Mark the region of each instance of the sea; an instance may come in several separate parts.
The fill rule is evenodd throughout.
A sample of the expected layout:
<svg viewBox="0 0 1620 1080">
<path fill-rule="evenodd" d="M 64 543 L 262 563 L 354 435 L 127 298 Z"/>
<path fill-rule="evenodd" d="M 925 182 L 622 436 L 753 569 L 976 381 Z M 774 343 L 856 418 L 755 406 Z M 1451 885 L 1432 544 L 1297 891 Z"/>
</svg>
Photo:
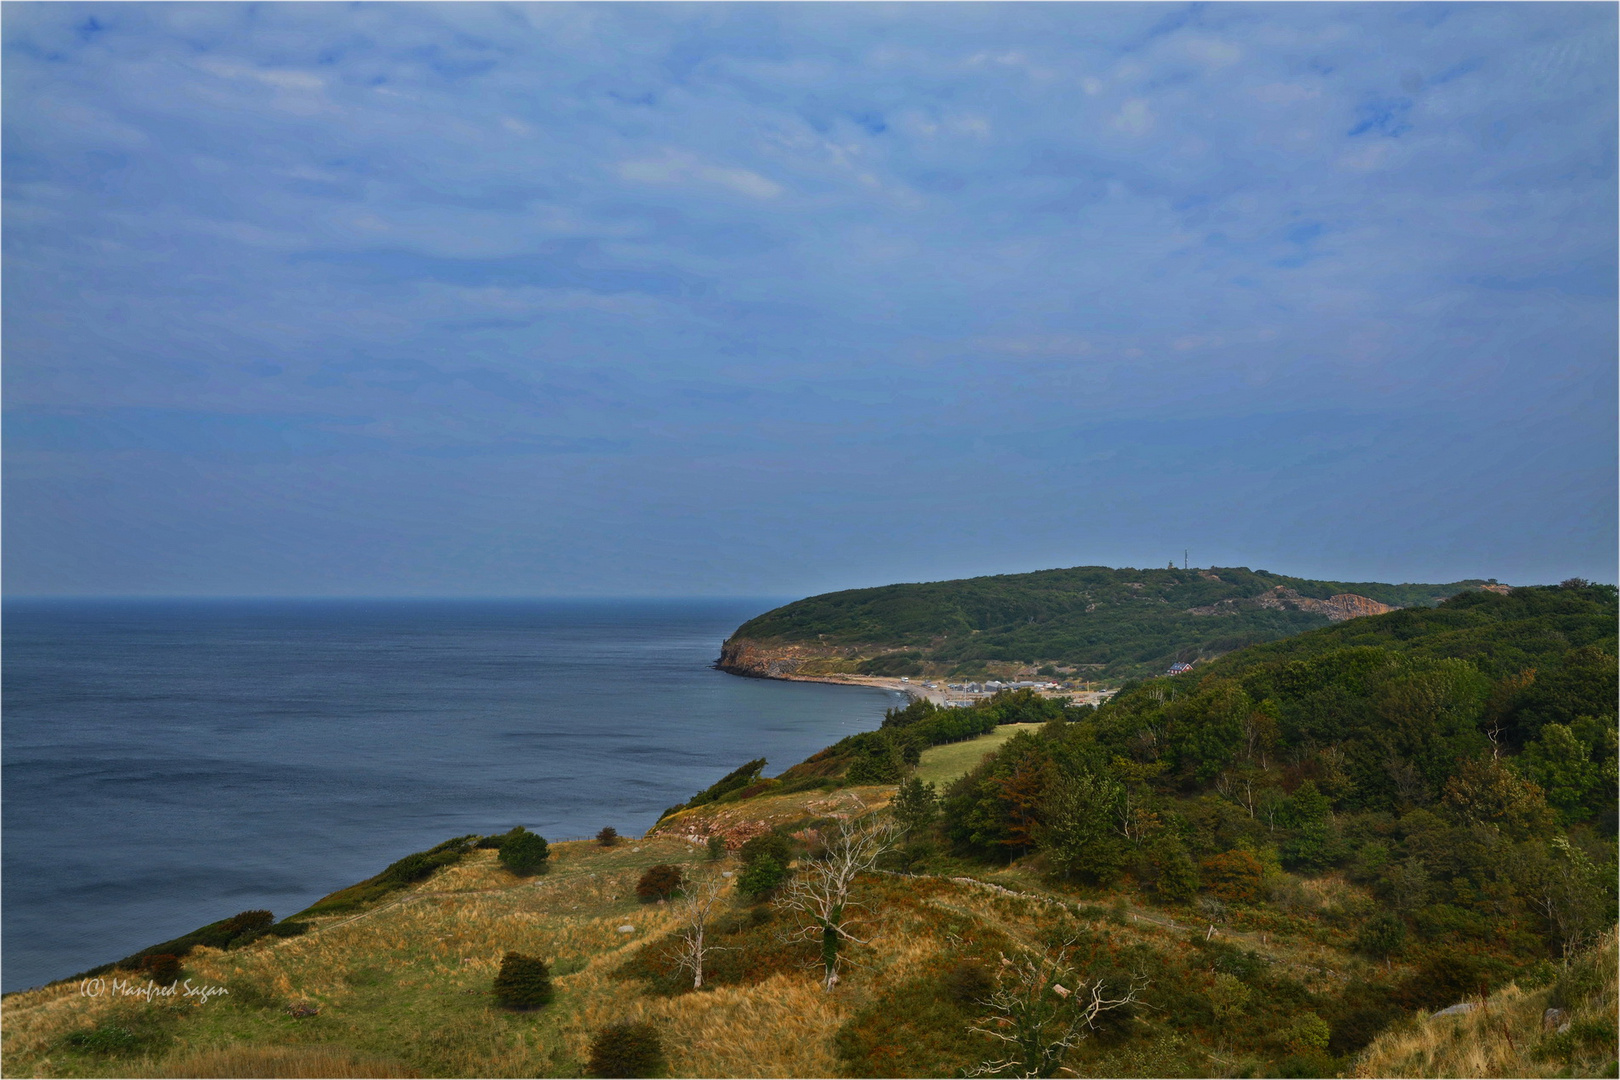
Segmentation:
<svg viewBox="0 0 1620 1080">
<path fill-rule="evenodd" d="M 738 678 L 712 668 L 722 641 L 740 623 L 782 602 L 776 599 L 565 601 L 18 600 L 3 603 L 0 825 L 0 987 L 9 992 L 63 978 L 247 909 L 269 909 L 280 918 L 446 838 L 525 826 L 551 839 L 583 838 L 606 826 L 638 836 L 662 813 L 750 759 L 766 757 L 770 776 L 850 733 L 875 728 L 901 695 L 877 689 Z"/>
</svg>

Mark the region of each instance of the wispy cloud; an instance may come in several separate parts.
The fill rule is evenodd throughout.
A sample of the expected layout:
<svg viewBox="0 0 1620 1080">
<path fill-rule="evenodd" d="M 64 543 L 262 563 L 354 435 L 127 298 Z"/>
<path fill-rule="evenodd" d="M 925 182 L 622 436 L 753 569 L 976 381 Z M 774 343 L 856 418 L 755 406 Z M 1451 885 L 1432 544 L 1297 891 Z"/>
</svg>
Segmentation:
<svg viewBox="0 0 1620 1080">
<path fill-rule="evenodd" d="M 9 493 L 7 572 L 42 589 L 95 578 L 100 539 L 132 532 L 97 514 L 198 513 L 234 480 L 293 514 L 318 456 L 328 476 L 368 476 L 347 504 L 359 518 L 406 514 L 424 485 L 481 513 L 532 484 L 570 523 L 541 531 L 559 559 L 596 557 L 556 537 L 623 514 L 656 474 L 659 500 L 731 483 L 772 509 L 683 524 L 685 552 L 751 544 L 767 568 L 783 522 L 832 551 L 804 580 L 877 554 L 851 555 L 875 505 L 905 520 L 882 535 L 959 571 L 917 491 L 1000 491 L 997 513 L 1029 516 L 1008 558 L 1129 561 L 1131 546 L 1180 527 L 1108 510 L 1107 476 L 1202 522 L 1224 518 L 1222 433 L 1260 413 L 1423 418 L 1386 427 L 1412 462 L 1448 460 L 1435 443 L 1470 427 L 1492 430 L 1505 469 L 1486 486 L 1521 499 L 1541 490 L 1547 433 L 1586 471 L 1559 497 L 1578 510 L 1559 540 L 1498 514 L 1456 543 L 1456 570 L 1512 577 L 1496 559 L 1581 561 L 1613 547 L 1616 11 L 1607 5 L 713 5 L 11 4 L 4 23 L 5 351 L 8 456 L 29 478 Z M 1122 471 L 1131 453 L 1090 445 L 1078 418 L 1160 423 L 1208 451 L 1176 459 L 1175 474 Z M 1453 532 L 1375 533 L 1328 491 L 1325 471 L 1312 520 L 1352 560 L 1380 544 L 1420 553 Z M 821 519 L 787 495 L 818 488 L 835 458 L 847 508 Z M 659 585 L 659 544 L 648 538 L 631 568 L 598 567 L 630 591 Z M 1472 496 L 1440 469 L 1424 504 L 1470 515 Z M 1345 422 L 1325 425 L 1373 474 L 1383 467 Z M 996 451 L 1035 430 L 1053 465 Z M 1048 510 L 1082 475 L 1098 502 Z M 440 465 L 414 474 L 385 462 L 432 451 Z M 1231 561 L 1262 560 L 1230 531 Z M 139 437 L 96 437 L 105 418 Z M 366 417 L 341 429 L 308 418 Z"/>
</svg>

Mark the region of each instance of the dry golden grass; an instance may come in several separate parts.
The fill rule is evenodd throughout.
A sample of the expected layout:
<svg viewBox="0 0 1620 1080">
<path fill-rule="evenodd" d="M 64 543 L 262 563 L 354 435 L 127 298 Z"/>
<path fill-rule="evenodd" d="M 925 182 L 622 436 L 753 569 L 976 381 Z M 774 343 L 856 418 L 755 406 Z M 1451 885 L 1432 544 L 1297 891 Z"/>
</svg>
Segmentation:
<svg viewBox="0 0 1620 1080">
<path fill-rule="evenodd" d="M 1592 999 L 1568 1011 L 1571 1026 L 1607 1022 L 1608 1040 L 1599 1046 L 1575 1047 L 1573 1061 L 1550 1045 L 1557 1033 L 1542 1029 L 1551 990 L 1526 991 L 1513 984 L 1491 995 L 1482 1006 L 1457 1016 L 1417 1016 L 1413 1021 L 1379 1035 L 1361 1054 L 1351 1075 L 1358 1077 L 1454 1077 L 1461 1078 L 1595 1076 L 1615 1058 L 1614 1032 L 1617 1014 L 1617 972 L 1616 931 L 1612 929 L 1583 962 L 1593 964 L 1602 975 L 1600 990 Z"/>
<path fill-rule="evenodd" d="M 738 802 L 709 804 L 676 813 L 655 826 L 642 843 L 680 838 L 690 845 L 700 845 L 708 836 L 724 835 L 733 849 L 743 840 L 784 824 L 809 818 L 856 815 L 883 808 L 892 798 L 896 789 L 893 785 L 867 785 L 825 792 L 818 789 L 781 795 L 766 794 Z"/>
<path fill-rule="evenodd" d="M 171 1062 L 149 1076 L 164 1078 L 219 1078 L 225 1080 L 240 1078 L 368 1078 L 415 1077 L 421 1075 L 396 1063 L 354 1054 L 342 1048 L 322 1046 L 235 1046 L 192 1053 Z"/>
<path fill-rule="evenodd" d="M 185 959 L 186 973 L 195 983 L 232 986 L 234 995 L 153 1019 L 152 1007 L 85 997 L 70 985 L 10 995 L 4 1000 L 3 1050 L 6 1075 L 279 1076 L 578 1076 L 595 1033 L 612 1022 L 647 1021 L 661 1030 L 674 1076 L 830 1076 L 842 1071 L 833 1039 L 841 1024 L 964 945 L 1040 948 L 1074 897 L 1021 896 L 946 878 L 873 877 L 861 885 L 869 947 L 858 948 L 836 992 L 823 993 L 813 970 L 778 971 L 760 982 L 662 998 L 614 974 L 638 947 L 675 929 L 677 905 L 641 905 L 633 893 L 639 873 L 656 862 L 682 863 L 694 874 L 719 873 L 702 848 L 679 835 L 655 835 L 608 849 L 587 842 L 556 845 L 549 874 L 517 879 L 484 850 L 370 911 L 323 918 L 304 937 L 262 940 L 237 951 L 199 949 Z M 884 801 L 891 788 L 827 793 L 813 791 L 702 810 L 687 826 L 756 820 L 772 824 L 856 812 Z M 552 964 L 558 999 L 535 1013 L 509 1013 L 494 1006 L 489 990 L 504 951 L 537 954 Z M 1207 927 L 1188 914 L 1130 908 L 1123 924 L 1114 917 L 1087 920 L 1120 947 L 1141 943 L 1183 952 Z M 146 1057 L 100 1057 L 68 1047 L 63 1036 L 129 1018 L 161 1026 L 165 1038 L 145 1045 Z M 1229 940 L 1280 959 L 1289 973 L 1343 971 L 1348 959 L 1329 945 L 1303 937 L 1278 942 L 1228 931 Z M 1015 892 L 1049 893 L 1036 871 L 1014 867 L 979 874 Z M 1341 882 L 1313 884 L 1324 904 L 1353 899 Z M 312 1005 L 319 1014 L 294 1020 L 287 1008 Z M 1496 1059 L 1455 1067 L 1485 1070 L 1487 1075 Z M 1328 988 L 1325 973 L 1308 982 Z"/>
</svg>

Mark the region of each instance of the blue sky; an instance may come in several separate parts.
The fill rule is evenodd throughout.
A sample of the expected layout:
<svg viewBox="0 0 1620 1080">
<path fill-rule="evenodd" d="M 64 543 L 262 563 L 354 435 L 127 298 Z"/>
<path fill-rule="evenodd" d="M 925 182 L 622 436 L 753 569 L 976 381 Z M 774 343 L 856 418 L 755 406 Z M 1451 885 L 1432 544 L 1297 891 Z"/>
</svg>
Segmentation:
<svg viewBox="0 0 1620 1080">
<path fill-rule="evenodd" d="M 990 4 L 436 5 L 8 3 L 4 7 L 4 585 L 9 594 L 800 595 L 844 587 L 1072 565 L 1240 565 L 1341 580 L 1616 578 L 1616 7 L 1611 4 Z"/>
</svg>

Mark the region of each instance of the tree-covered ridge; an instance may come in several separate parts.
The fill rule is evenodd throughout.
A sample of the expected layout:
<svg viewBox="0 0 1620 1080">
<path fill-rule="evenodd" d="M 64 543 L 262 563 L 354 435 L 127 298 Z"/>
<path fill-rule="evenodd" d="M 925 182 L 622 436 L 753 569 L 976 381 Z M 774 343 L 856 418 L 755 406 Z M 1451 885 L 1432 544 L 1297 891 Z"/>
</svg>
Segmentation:
<svg viewBox="0 0 1620 1080">
<path fill-rule="evenodd" d="M 1358 620 L 1228 656 L 1185 676 L 1135 683 L 1080 723 L 1050 725 L 1038 736 L 1019 736 L 946 792 L 943 828 L 959 852 L 993 860 L 1039 853 L 1054 874 L 1099 883 L 1129 882 L 1164 901 L 1190 901 L 1202 893 L 1229 902 L 1287 904 L 1291 873 L 1339 872 L 1376 895 L 1384 909 L 1363 913 L 1364 948 L 1378 955 L 1420 941 L 1422 950 L 1466 949 L 1480 977 L 1492 962 L 1502 971 L 1577 947 L 1616 921 L 1616 596 L 1614 588 L 1571 582 L 1562 587 L 1464 594 L 1432 610 L 1409 610 Z M 1428 991 L 1410 986 L 1400 992 L 1414 1003 Z"/>
<path fill-rule="evenodd" d="M 731 641 L 853 650 L 868 660 L 852 670 L 884 674 L 969 672 L 989 661 L 1099 668 L 1104 675 L 1145 674 L 1172 661 L 1201 659 L 1328 624 L 1329 616 L 1277 598 L 1279 588 L 1312 602 L 1348 593 L 1395 607 L 1428 606 L 1482 582 L 1404 585 L 1316 581 L 1239 568 L 1191 570 L 1083 567 L 920 584 L 904 584 L 831 593 L 804 599 L 763 614 L 738 628 Z"/>
</svg>

